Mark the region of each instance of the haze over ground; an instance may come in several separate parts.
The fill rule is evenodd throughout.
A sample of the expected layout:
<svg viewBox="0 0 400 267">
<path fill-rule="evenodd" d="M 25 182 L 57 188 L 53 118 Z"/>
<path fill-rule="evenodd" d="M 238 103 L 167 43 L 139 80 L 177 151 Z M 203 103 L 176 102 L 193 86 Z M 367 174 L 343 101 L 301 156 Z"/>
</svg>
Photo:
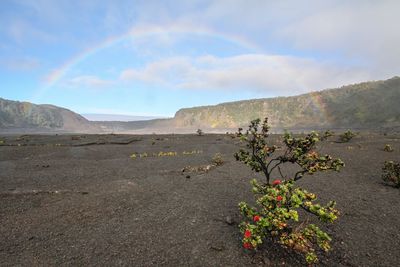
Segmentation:
<svg viewBox="0 0 400 267">
<path fill-rule="evenodd" d="M 0 2 L 0 96 L 7 99 L 52 104 L 65 107 L 79 113 L 98 113 L 172 117 L 179 108 L 255 98 L 294 95 L 324 88 L 331 88 L 362 81 L 387 79 L 400 73 L 400 55 L 397 51 L 400 46 L 399 18 L 400 2 L 396 1 L 156 1 L 55 1 L 12 0 Z"/>
</svg>

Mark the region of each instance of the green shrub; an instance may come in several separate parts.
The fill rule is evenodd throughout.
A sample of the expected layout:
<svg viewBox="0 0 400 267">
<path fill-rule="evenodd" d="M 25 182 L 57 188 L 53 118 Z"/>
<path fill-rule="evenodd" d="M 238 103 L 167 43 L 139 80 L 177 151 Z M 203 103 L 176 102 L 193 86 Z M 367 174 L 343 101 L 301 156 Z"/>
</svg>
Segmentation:
<svg viewBox="0 0 400 267">
<path fill-rule="evenodd" d="M 335 132 L 328 130 L 324 133 L 324 137 L 327 138 L 335 135 Z"/>
<path fill-rule="evenodd" d="M 345 132 L 339 136 L 339 140 L 342 142 L 348 142 L 358 134 L 352 132 L 352 131 L 349 130 Z"/>
<path fill-rule="evenodd" d="M 213 164 L 217 166 L 219 166 L 223 165 L 224 161 L 222 157 L 222 154 L 220 153 L 216 153 L 212 159 Z"/>
<path fill-rule="evenodd" d="M 382 169 L 383 173 L 382 175 L 382 179 L 387 183 L 392 183 L 395 187 L 400 188 L 400 162 L 389 161 L 385 161 L 384 165 Z"/>
<path fill-rule="evenodd" d="M 339 211 L 335 209 L 335 202 L 331 201 L 325 206 L 316 203 L 316 195 L 296 186 L 296 182 L 307 174 L 311 175 L 319 171 L 326 171 L 330 170 L 339 171 L 345 164 L 339 159 L 334 159 L 329 155 L 319 155 L 315 150 L 316 144 L 320 141 L 324 140 L 331 134 L 327 133 L 321 136 L 314 131 L 304 137 L 295 138 L 287 132 L 283 137 L 283 142 L 287 149 L 275 156 L 276 146 L 267 145 L 267 140 L 269 128 L 267 117 L 260 128 L 260 119 L 253 120 L 245 134 L 240 128 L 237 134 L 246 147 L 239 150 L 235 155 L 236 160 L 243 162 L 256 172 L 262 172 L 266 178 L 264 182 L 260 182 L 254 179 L 251 182 L 256 201 L 257 207 L 252 207 L 243 201 L 238 204 L 244 219 L 240 226 L 241 231 L 244 235 L 242 241 L 245 249 L 255 249 L 267 239 L 277 242 L 284 247 L 303 254 L 308 263 L 314 263 L 318 261 L 316 251 L 319 247 L 322 251 L 329 251 L 331 237 L 316 225 L 310 223 L 306 220 L 300 221 L 298 210 L 302 209 L 315 216 L 322 222 L 326 223 L 335 221 L 339 215 Z M 280 168 L 286 163 L 291 163 L 298 166 L 298 170 L 288 180 Z M 281 179 L 272 179 L 279 175 Z"/>
<path fill-rule="evenodd" d="M 387 152 L 392 152 L 395 150 L 390 146 L 392 145 L 386 144 L 385 145 L 385 146 L 383 150 Z"/>
</svg>

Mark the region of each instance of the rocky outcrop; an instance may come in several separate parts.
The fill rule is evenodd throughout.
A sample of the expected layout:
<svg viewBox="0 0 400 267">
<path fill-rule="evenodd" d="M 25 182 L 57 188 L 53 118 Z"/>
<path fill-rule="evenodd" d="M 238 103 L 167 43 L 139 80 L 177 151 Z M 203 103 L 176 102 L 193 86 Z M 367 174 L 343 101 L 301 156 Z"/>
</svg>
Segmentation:
<svg viewBox="0 0 400 267">
<path fill-rule="evenodd" d="M 400 126 L 400 77 L 395 77 L 384 81 L 375 81 L 345 86 L 338 88 L 309 93 L 297 96 L 249 100 L 219 104 L 214 106 L 208 106 L 180 109 L 175 115 L 173 122 L 174 126 L 179 128 L 226 129 L 247 126 L 251 119 L 269 117 L 272 128 L 279 129 L 309 129 L 332 128 L 371 128 Z"/>
</svg>

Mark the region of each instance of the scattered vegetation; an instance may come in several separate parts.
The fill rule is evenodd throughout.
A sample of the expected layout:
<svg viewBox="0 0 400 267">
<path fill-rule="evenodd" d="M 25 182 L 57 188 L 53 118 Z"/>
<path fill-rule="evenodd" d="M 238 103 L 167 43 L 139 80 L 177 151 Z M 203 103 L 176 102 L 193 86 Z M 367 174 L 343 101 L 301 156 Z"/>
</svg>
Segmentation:
<svg viewBox="0 0 400 267">
<path fill-rule="evenodd" d="M 159 152 L 157 156 L 159 157 L 170 156 L 177 156 L 178 153 L 176 152 L 161 152 L 163 151 Z"/>
<path fill-rule="evenodd" d="M 200 129 L 199 128 L 196 132 L 198 136 L 202 136 L 203 135 L 203 131 Z"/>
<path fill-rule="evenodd" d="M 320 155 L 315 150 L 317 143 L 326 139 L 330 134 L 329 132 L 322 135 L 312 132 L 304 137 L 295 138 L 289 133 L 284 133 L 283 142 L 286 148 L 282 153 L 275 155 L 277 147 L 268 145 L 267 141 L 269 128 L 267 117 L 260 127 L 260 119 L 252 120 L 248 130 L 243 134 L 240 128 L 237 135 L 247 147 L 234 154 L 237 161 L 243 162 L 256 172 L 262 172 L 265 176 L 265 182 L 260 182 L 254 179 L 251 182 L 256 201 L 257 207 L 252 207 L 243 201 L 238 204 L 244 220 L 239 226 L 243 235 L 243 247 L 247 249 L 255 249 L 267 239 L 278 243 L 284 247 L 295 251 L 304 254 L 306 260 L 309 264 L 318 262 L 316 250 L 319 248 L 324 251 L 330 250 L 331 237 L 316 225 L 310 223 L 306 220 L 300 220 L 298 210 L 301 209 L 315 216 L 323 223 L 333 223 L 339 215 L 339 211 L 335 209 L 335 201 L 331 201 L 325 206 L 315 203 L 317 196 L 300 187 L 296 186 L 296 182 L 307 174 L 311 175 L 317 172 L 330 170 L 339 171 L 345 164 L 339 159 L 335 159 L 328 155 Z M 285 163 L 291 163 L 298 166 L 298 170 L 287 179 L 281 168 Z M 279 175 L 280 179 L 275 178 Z"/>
<path fill-rule="evenodd" d="M 331 131 L 332 130 L 327 130 L 326 132 L 325 130 L 324 137 L 327 138 L 331 137 L 335 135 L 335 132 Z"/>
<path fill-rule="evenodd" d="M 169 152 L 165 152 L 161 151 L 158 153 L 145 153 L 147 152 L 136 154 L 138 153 L 134 153 L 130 156 L 133 160 L 134 159 L 138 157 L 140 158 L 151 157 L 158 157 L 173 156 L 177 156 L 178 154 L 178 153 L 174 151 Z"/>
<path fill-rule="evenodd" d="M 175 151 L 169 151 L 165 152 L 161 151 L 157 153 L 146 153 L 148 152 L 140 153 L 134 153 L 130 155 L 130 158 L 135 159 L 139 157 L 139 158 L 156 157 L 170 157 L 179 156 L 179 153 Z M 184 155 L 188 155 L 199 154 L 204 153 L 200 150 L 195 150 L 191 151 L 184 151 L 180 154 Z"/>
<path fill-rule="evenodd" d="M 223 165 L 224 161 L 222 157 L 222 154 L 220 153 L 216 153 L 212 159 L 213 164 L 217 166 L 219 166 Z"/>
<path fill-rule="evenodd" d="M 221 153 L 216 153 L 212 159 L 212 163 L 211 164 L 196 166 L 188 166 L 184 167 L 181 171 L 182 173 L 187 172 L 207 172 L 219 166 L 223 165 L 224 162 Z"/>
<path fill-rule="evenodd" d="M 383 171 L 382 178 L 386 183 L 393 184 L 395 187 L 400 188 L 400 162 L 389 161 L 385 161 L 382 171 Z"/>
<path fill-rule="evenodd" d="M 386 144 L 385 145 L 385 146 L 383 150 L 387 152 L 392 152 L 395 150 L 390 146 L 392 145 Z"/>
<path fill-rule="evenodd" d="M 201 150 L 193 150 L 191 151 L 184 151 L 183 150 L 182 155 L 187 155 L 200 154 L 204 152 Z"/>
<path fill-rule="evenodd" d="M 339 140 L 344 143 L 347 142 L 348 142 L 358 134 L 352 132 L 352 131 L 349 130 L 345 132 L 339 136 Z"/>
<path fill-rule="evenodd" d="M 182 173 L 187 172 L 207 172 L 211 170 L 211 169 L 216 167 L 216 165 L 212 164 L 206 164 L 208 165 L 192 166 L 188 166 L 184 167 L 181 171 Z"/>
</svg>

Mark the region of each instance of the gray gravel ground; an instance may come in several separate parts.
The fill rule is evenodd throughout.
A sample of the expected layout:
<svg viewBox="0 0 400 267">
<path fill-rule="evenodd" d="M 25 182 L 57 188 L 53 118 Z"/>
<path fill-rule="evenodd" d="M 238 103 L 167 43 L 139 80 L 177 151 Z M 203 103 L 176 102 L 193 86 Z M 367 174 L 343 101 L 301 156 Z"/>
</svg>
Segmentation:
<svg viewBox="0 0 400 267">
<path fill-rule="evenodd" d="M 0 145 L 0 266 L 240 266 L 254 265 L 273 266 L 300 266 L 305 264 L 300 256 L 291 254 L 276 245 L 267 244 L 257 253 L 245 251 L 241 246 L 240 235 L 237 225 L 240 220 L 237 204 L 243 200 L 252 201 L 249 182 L 251 178 L 263 179 L 241 163 L 235 161 L 232 154 L 238 150 L 238 142 L 227 135 L 150 135 L 140 136 L 118 135 L 28 135 L 24 136 L 0 136 L 4 142 Z M 320 196 L 322 204 L 332 199 L 337 201 L 342 214 L 337 222 L 326 229 L 334 239 L 332 252 L 321 257 L 321 266 L 400 266 L 400 190 L 382 184 L 380 176 L 384 160 L 400 160 L 400 136 L 395 135 L 387 136 L 365 133 L 348 143 L 327 142 L 321 150 L 343 159 L 346 165 L 342 172 L 320 174 L 303 178 L 299 184 Z M 225 163 L 208 171 L 181 172 L 184 167 L 209 166 L 215 153 L 221 153 Z M 152 156 L 161 152 L 176 152 L 176 156 Z M 383 152 L 384 144 L 391 144 L 395 152 Z M 279 135 L 270 138 L 279 145 Z M 134 160 L 130 156 L 134 153 L 138 156 Z M 148 157 L 139 157 L 146 152 Z"/>
</svg>

